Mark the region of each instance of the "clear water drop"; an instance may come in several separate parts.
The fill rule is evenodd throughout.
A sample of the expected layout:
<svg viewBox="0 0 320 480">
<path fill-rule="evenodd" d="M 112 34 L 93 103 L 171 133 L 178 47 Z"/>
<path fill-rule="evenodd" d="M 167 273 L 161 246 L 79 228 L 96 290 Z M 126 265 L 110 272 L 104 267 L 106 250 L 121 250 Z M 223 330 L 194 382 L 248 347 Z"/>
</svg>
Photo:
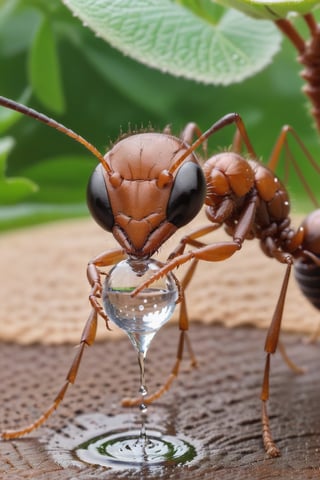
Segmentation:
<svg viewBox="0 0 320 480">
<path fill-rule="evenodd" d="M 141 259 L 129 258 L 114 266 L 106 277 L 102 293 L 102 298 L 105 311 L 109 319 L 127 333 L 138 354 L 138 360 L 140 371 L 140 383 L 139 394 L 141 398 L 140 406 L 141 418 L 141 428 L 138 435 L 128 432 L 125 436 L 121 434 L 110 441 L 103 438 L 103 444 L 98 441 L 98 449 L 90 444 L 87 449 L 96 456 L 97 450 L 104 453 L 114 461 L 119 461 L 135 463 L 158 461 L 162 462 L 164 457 L 159 453 L 163 447 L 165 452 L 169 443 L 161 441 L 157 438 L 157 442 L 147 434 L 145 425 L 147 412 L 146 397 L 148 393 L 145 381 L 145 357 L 151 342 L 158 330 L 170 319 L 173 312 L 179 295 L 177 283 L 171 273 L 154 282 L 136 296 L 132 296 L 132 292 L 146 280 L 153 276 L 164 265 L 152 259 Z M 157 444 L 162 448 L 153 448 Z"/>
<path fill-rule="evenodd" d="M 163 265 L 158 261 L 151 259 L 135 259 L 129 258 L 114 266 L 109 273 L 106 278 L 103 288 L 102 296 L 104 308 L 109 319 L 126 332 L 137 351 L 141 352 L 145 355 L 154 336 L 157 332 L 172 316 L 178 296 L 178 289 L 176 283 L 172 274 L 169 274 L 155 282 L 136 296 L 132 298 L 131 294 L 134 289 L 156 273 Z"/>
</svg>

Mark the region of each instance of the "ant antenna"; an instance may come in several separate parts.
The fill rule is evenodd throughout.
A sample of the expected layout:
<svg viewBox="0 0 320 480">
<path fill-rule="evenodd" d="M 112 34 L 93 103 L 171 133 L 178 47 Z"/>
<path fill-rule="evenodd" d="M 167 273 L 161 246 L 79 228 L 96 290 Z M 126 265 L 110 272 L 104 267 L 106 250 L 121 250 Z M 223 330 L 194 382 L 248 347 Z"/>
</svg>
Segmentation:
<svg viewBox="0 0 320 480">
<path fill-rule="evenodd" d="M 35 119 L 51 127 L 56 129 L 61 132 L 70 137 L 76 141 L 81 144 L 95 156 L 103 166 L 109 175 L 112 174 L 112 170 L 105 160 L 102 154 L 89 142 L 81 136 L 70 129 L 43 114 L 42 114 L 31 108 L 25 106 L 7 98 L 0 95 L 0 105 Z"/>
<path fill-rule="evenodd" d="M 243 122 L 239 114 L 235 113 L 231 113 L 226 115 L 221 118 L 216 122 L 206 131 L 198 137 L 196 141 L 183 153 L 169 169 L 169 173 L 172 174 L 189 155 L 204 142 L 214 133 L 228 125 L 235 123 L 240 134 L 247 148 L 248 152 L 252 158 L 256 158 L 255 152 L 252 146 L 247 133 Z"/>
</svg>

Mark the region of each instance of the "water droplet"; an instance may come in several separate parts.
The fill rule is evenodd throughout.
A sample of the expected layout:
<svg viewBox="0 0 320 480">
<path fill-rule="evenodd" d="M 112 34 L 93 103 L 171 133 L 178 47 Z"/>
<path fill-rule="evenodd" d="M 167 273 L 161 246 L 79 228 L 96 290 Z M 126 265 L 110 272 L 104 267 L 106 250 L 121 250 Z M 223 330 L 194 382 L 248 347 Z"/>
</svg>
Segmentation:
<svg viewBox="0 0 320 480">
<path fill-rule="evenodd" d="M 147 413 L 147 409 L 148 409 L 147 405 L 143 403 L 142 402 L 139 406 L 139 408 L 142 414 L 143 414 Z"/>
<path fill-rule="evenodd" d="M 127 333 L 137 351 L 146 353 L 151 341 L 158 330 L 170 319 L 175 307 L 175 303 L 178 297 L 178 292 L 176 284 L 172 275 L 170 274 L 158 280 L 148 288 L 142 291 L 139 295 L 132 297 L 131 292 L 145 280 L 149 278 L 161 268 L 162 264 L 152 259 L 138 261 L 129 259 L 118 263 L 109 273 L 104 283 L 102 297 L 105 310 L 108 318 Z"/>
<path fill-rule="evenodd" d="M 145 386 L 143 385 L 141 385 L 139 391 L 140 395 L 145 396 L 146 396 L 148 392 Z"/>
</svg>

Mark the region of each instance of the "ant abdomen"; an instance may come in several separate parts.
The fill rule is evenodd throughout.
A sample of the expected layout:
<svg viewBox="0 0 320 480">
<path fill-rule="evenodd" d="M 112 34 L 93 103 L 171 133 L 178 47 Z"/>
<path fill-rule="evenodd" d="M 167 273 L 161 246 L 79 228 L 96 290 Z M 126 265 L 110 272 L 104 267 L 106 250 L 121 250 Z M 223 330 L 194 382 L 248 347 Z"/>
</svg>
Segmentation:
<svg viewBox="0 0 320 480">
<path fill-rule="evenodd" d="M 295 277 L 301 291 L 304 295 L 310 302 L 313 305 L 318 309 L 320 309 L 320 266 L 317 265 L 310 260 L 306 261 L 298 260 L 295 264 L 294 269 Z"/>
<path fill-rule="evenodd" d="M 319 259 L 319 264 L 315 263 L 312 259 L 306 255 L 302 255 L 295 263 L 294 267 L 295 277 L 302 292 L 311 303 L 318 309 L 320 309 L 320 208 L 307 215 L 301 226 L 302 227 L 304 236 L 302 244 L 302 249 L 309 252 Z"/>
</svg>

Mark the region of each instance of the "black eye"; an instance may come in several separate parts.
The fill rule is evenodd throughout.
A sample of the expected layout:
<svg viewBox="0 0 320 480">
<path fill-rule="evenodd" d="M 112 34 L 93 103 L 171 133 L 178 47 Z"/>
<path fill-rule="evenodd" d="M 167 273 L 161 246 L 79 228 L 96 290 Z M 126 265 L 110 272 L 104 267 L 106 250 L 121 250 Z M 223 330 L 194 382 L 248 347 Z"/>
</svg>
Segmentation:
<svg viewBox="0 0 320 480">
<path fill-rule="evenodd" d="M 108 195 L 106 186 L 103 174 L 103 168 L 101 164 L 99 164 L 94 171 L 91 176 L 88 183 L 87 192 L 87 204 L 92 216 L 99 225 L 106 230 L 111 231 L 113 227 L 114 223 L 114 218 Z"/>
<path fill-rule="evenodd" d="M 167 220 L 179 228 L 191 221 L 201 208 L 204 202 L 206 191 L 206 181 L 202 169 L 197 163 L 187 162 L 181 166 L 176 176 L 168 204 L 167 209 Z"/>
</svg>

